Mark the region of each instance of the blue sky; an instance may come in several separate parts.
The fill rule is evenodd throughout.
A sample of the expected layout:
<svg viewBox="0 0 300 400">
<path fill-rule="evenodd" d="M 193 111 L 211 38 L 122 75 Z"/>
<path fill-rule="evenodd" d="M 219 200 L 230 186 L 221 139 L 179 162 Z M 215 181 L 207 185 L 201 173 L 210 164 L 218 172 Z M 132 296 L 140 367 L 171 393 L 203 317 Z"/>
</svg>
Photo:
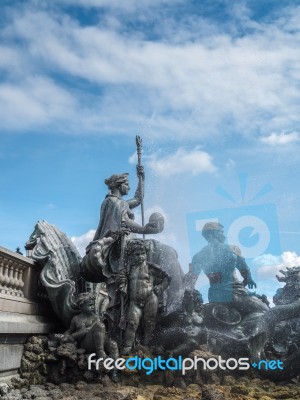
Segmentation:
<svg viewBox="0 0 300 400">
<path fill-rule="evenodd" d="M 100 205 L 106 193 L 104 179 L 115 172 L 130 172 L 132 193 L 137 183 L 135 175 L 135 134 L 143 136 L 146 177 L 145 207 L 148 213 L 158 210 L 165 214 L 166 228 L 159 238 L 177 249 L 183 268 L 187 269 L 193 246 L 189 240 L 187 217 L 190 213 L 215 211 L 253 205 L 272 204 L 275 208 L 280 244 L 269 253 L 258 254 L 249 261 L 260 284 L 258 292 L 274 293 L 274 275 L 280 268 L 299 263 L 300 245 L 299 190 L 300 98 L 300 1 L 259 1 L 123 0 L 42 0 L 38 1 L 2 1 L 0 17 L 0 133 L 0 193 L 0 245 L 13 250 L 24 244 L 38 219 L 44 219 L 56 225 L 72 237 L 81 252 L 97 225 Z M 240 240 L 259 241 L 259 232 L 255 235 L 249 226 L 242 230 Z M 251 203 L 250 199 L 266 185 L 273 188 Z M 244 201 L 240 192 L 240 176 L 248 176 L 245 186 Z M 216 192 L 220 185 L 237 201 L 232 201 Z"/>
</svg>

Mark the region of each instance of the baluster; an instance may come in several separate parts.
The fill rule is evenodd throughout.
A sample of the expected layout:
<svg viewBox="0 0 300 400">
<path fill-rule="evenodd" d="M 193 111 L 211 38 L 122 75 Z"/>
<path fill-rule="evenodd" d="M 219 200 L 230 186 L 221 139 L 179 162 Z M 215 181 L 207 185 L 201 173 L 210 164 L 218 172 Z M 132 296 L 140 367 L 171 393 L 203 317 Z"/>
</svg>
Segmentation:
<svg viewBox="0 0 300 400">
<path fill-rule="evenodd" d="M 19 280 L 19 291 L 20 297 L 24 297 L 24 294 L 22 288 L 23 290 L 24 285 L 23 276 L 23 272 L 25 267 L 24 266 L 20 264 L 19 267 L 19 276 L 18 274 Z"/>
<path fill-rule="evenodd" d="M 14 282 L 13 278 L 14 274 L 14 262 L 11 260 L 9 260 L 9 272 L 8 277 L 9 275 L 8 289 L 9 287 L 8 294 L 10 295 L 14 295 Z"/>
<path fill-rule="evenodd" d="M 19 265 L 16 261 L 16 263 L 14 263 L 13 278 L 14 295 L 16 296 L 20 296 L 19 289 L 19 281 L 18 277 L 19 273 Z"/>
<path fill-rule="evenodd" d="M 10 280 L 9 275 L 9 266 L 11 262 L 10 260 L 6 260 L 7 262 L 4 266 L 4 272 L 3 277 L 4 275 L 3 282 L 3 293 L 8 294 L 8 285 Z"/>
<path fill-rule="evenodd" d="M 4 287 L 3 289 L 4 277 L 4 258 L 2 257 L 0 257 L 0 293 L 3 293 Z"/>
<path fill-rule="evenodd" d="M 0 294 L 8 295 L 12 296 L 23 297 L 24 299 L 24 294 L 23 292 L 25 284 L 23 280 L 23 274 L 25 269 L 29 267 L 18 260 L 11 259 L 1 254 L 0 257 Z"/>
</svg>

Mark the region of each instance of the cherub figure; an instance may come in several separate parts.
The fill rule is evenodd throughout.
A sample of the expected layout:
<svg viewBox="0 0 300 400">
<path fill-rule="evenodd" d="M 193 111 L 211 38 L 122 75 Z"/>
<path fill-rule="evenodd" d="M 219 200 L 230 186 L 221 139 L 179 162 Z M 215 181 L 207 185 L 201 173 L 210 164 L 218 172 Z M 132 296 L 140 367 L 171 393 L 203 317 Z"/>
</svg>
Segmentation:
<svg viewBox="0 0 300 400">
<path fill-rule="evenodd" d="M 118 348 L 116 342 L 112 341 L 106 334 L 106 327 L 102 320 L 102 318 L 95 313 L 95 295 L 91 293 L 81 293 L 78 297 L 78 306 L 81 310 L 81 313 L 73 317 L 69 329 L 64 334 L 63 338 L 61 339 L 61 343 L 73 342 L 75 341 L 79 347 L 85 349 L 87 353 L 91 353 L 96 352 L 97 358 L 106 358 L 107 356 L 105 350 L 109 353 L 112 358 L 117 359 L 118 357 Z"/>
<path fill-rule="evenodd" d="M 135 339 L 137 330 L 143 321 L 143 327 L 144 333 L 143 344 L 148 345 L 155 326 L 155 320 L 159 306 L 162 302 L 162 296 L 163 292 L 169 285 L 171 278 L 164 272 L 156 266 L 147 262 L 147 256 L 146 249 L 142 240 L 134 239 L 129 242 L 127 246 L 127 256 L 128 254 L 127 270 L 120 271 L 118 279 L 120 290 L 127 295 L 129 302 L 126 314 L 126 327 L 124 337 L 124 343 L 123 354 L 128 355 L 132 348 L 133 343 Z"/>
</svg>

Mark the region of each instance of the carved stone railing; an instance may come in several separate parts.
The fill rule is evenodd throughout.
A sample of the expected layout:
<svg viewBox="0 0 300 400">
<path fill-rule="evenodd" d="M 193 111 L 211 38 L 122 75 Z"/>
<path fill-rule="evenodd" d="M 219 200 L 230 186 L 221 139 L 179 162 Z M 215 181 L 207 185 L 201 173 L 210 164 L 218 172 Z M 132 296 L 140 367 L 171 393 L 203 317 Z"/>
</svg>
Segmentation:
<svg viewBox="0 0 300 400">
<path fill-rule="evenodd" d="M 0 247 L 0 296 L 2 295 L 32 299 L 37 297 L 36 286 L 37 288 L 37 281 L 39 272 L 34 262 L 34 261 L 19 254 Z"/>
<path fill-rule="evenodd" d="M 23 274 L 24 269 L 26 268 L 25 265 L 7 258 L 0 255 L 0 293 L 20 297 L 24 297 L 22 289 L 24 287 Z"/>
<path fill-rule="evenodd" d="M 0 246 L 0 380 L 9 377 L 17 375 L 20 365 L 25 343 L 29 335 L 46 334 L 52 330 L 57 331 L 57 322 L 47 298 L 46 293 L 39 280 L 41 269 L 32 259 L 28 258 L 4 248 Z"/>
</svg>

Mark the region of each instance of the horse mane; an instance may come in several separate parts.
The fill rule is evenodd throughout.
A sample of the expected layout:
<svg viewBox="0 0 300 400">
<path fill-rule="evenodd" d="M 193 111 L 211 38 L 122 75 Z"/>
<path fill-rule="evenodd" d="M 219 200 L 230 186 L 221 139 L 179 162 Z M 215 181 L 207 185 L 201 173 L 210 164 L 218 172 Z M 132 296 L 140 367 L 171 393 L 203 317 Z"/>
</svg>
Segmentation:
<svg viewBox="0 0 300 400">
<path fill-rule="evenodd" d="M 35 231 L 39 238 L 38 244 L 34 249 L 32 257 L 41 260 L 48 261 L 49 257 L 51 257 L 54 265 L 57 269 L 58 274 L 61 276 L 61 279 L 66 279 L 77 280 L 80 276 L 80 263 L 82 259 L 78 251 L 72 241 L 60 229 L 44 220 L 42 221 L 38 221 Z"/>
<path fill-rule="evenodd" d="M 48 294 L 49 299 L 55 312 L 67 326 L 72 318 L 78 311 L 76 296 L 80 289 L 79 287 L 81 278 L 80 273 L 80 269 L 81 257 L 75 246 L 67 236 L 55 226 L 43 220 L 38 222 L 31 237 L 36 238 L 36 243 L 31 256 L 36 262 L 43 266 L 40 278 L 42 284 L 45 288 Z"/>
</svg>

